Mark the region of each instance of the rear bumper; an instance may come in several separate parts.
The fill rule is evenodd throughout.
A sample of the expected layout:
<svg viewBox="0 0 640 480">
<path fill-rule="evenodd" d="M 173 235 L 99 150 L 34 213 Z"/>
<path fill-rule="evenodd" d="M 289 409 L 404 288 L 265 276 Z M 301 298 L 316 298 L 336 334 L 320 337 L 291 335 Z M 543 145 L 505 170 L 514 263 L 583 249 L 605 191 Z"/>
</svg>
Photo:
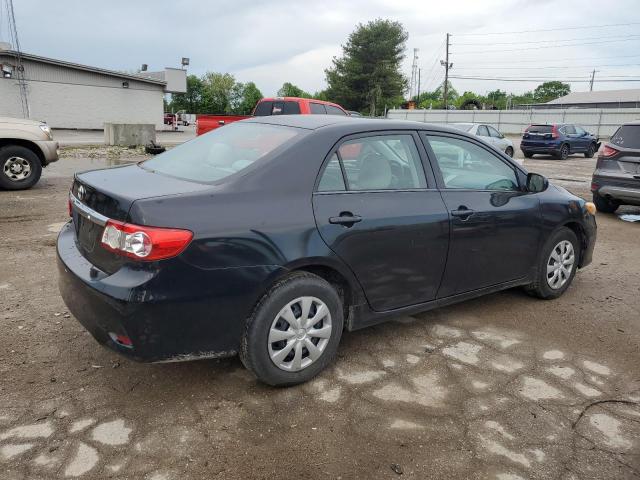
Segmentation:
<svg viewBox="0 0 640 480">
<path fill-rule="evenodd" d="M 45 166 L 50 163 L 58 161 L 59 157 L 59 145 L 57 141 L 36 141 L 36 143 L 42 152 L 45 160 L 44 164 Z"/>
<path fill-rule="evenodd" d="M 520 145 L 520 149 L 524 152 L 533 153 L 543 153 L 547 154 L 558 153 L 560 149 L 561 143 L 545 142 L 530 142 L 522 141 Z"/>
<path fill-rule="evenodd" d="M 592 191 L 604 197 L 608 197 L 626 204 L 635 205 L 640 205 L 640 178 L 636 179 L 630 176 L 620 177 L 594 174 L 592 181 Z"/>
<path fill-rule="evenodd" d="M 98 342 L 134 360 L 150 362 L 163 361 L 175 361 L 232 356 L 238 351 L 245 321 L 261 294 L 265 279 L 282 267 L 251 267 L 204 270 L 187 265 L 178 258 L 161 262 L 125 265 L 111 276 L 97 269 L 82 256 L 76 246 L 74 232 L 71 221 L 61 230 L 57 243 L 57 257 L 60 293 L 70 312 L 93 336 Z M 131 345 L 121 344 L 118 336 L 130 338 Z"/>
</svg>

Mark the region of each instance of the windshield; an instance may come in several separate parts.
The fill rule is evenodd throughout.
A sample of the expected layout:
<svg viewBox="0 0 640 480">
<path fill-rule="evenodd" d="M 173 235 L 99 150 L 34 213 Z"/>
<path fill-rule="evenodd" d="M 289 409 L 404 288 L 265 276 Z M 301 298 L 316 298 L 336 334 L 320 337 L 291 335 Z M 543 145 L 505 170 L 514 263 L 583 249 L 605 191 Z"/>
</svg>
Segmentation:
<svg viewBox="0 0 640 480">
<path fill-rule="evenodd" d="M 472 129 L 473 125 L 472 123 L 454 123 L 450 125 L 457 129 L 465 132 L 469 132 Z"/>
<path fill-rule="evenodd" d="M 538 133 L 545 134 L 552 133 L 553 129 L 553 125 L 530 125 L 532 126 L 528 127 L 526 131 L 529 133 Z"/>
<path fill-rule="evenodd" d="M 207 134 L 172 149 L 147 161 L 141 163 L 142 168 L 184 179 L 201 182 L 215 182 L 242 170 L 290 140 L 302 134 L 303 130 L 287 127 L 254 123 L 242 123 L 238 122 L 218 128 Z"/>
</svg>

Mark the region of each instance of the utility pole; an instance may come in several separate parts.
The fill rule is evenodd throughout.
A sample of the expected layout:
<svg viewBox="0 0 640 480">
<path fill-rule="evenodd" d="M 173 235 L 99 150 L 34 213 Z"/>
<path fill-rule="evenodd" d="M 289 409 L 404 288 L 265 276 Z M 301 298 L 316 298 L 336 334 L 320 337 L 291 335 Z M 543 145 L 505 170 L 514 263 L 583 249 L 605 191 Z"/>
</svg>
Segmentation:
<svg viewBox="0 0 640 480">
<path fill-rule="evenodd" d="M 414 52 L 413 57 L 411 77 L 409 93 L 409 100 L 412 100 L 416 89 L 417 83 L 417 72 L 418 68 L 417 65 L 418 57 L 417 52 L 418 54 L 418 48 L 414 48 L 413 51 Z"/>
<path fill-rule="evenodd" d="M 445 68 L 444 93 L 444 106 L 445 110 L 448 109 L 448 77 L 449 69 L 452 68 L 453 64 L 449 62 L 450 33 L 446 33 L 446 55 L 445 60 L 440 62 Z"/>
<path fill-rule="evenodd" d="M 594 69 L 592 72 L 590 83 L 590 91 L 593 91 L 593 87 L 594 83 L 595 75 L 598 71 Z"/>
<path fill-rule="evenodd" d="M 417 96 L 417 105 L 419 108 L 419 103 L 421 84 L 421 70 L 419 67 L 418 72 L 418 77 Z"/>
</svg>

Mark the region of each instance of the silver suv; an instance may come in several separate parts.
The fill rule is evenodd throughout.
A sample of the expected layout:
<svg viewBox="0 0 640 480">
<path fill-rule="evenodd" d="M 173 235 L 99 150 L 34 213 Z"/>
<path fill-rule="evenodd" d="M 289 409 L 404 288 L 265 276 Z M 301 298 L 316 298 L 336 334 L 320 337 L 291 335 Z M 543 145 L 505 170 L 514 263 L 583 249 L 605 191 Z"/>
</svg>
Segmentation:
<svg viewBox="0 0 640 480">
<path fill-rule="evenodd" d="M 6 117 L 0 117 L 0 189 L 13 190 L 28 189 L 37 183 L 41 175 L 43 167 L 58 160 L 58 143 L 54 141 L 49 126 L 39 121 Z"/>
</svg>

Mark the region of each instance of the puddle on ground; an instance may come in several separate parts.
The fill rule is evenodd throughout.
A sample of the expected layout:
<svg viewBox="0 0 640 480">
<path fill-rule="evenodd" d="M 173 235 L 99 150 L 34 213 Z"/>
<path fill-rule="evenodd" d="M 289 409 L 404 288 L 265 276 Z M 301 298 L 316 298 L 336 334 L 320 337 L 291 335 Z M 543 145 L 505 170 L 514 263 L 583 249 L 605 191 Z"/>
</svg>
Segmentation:
<svg viewBox="0 0 640 480">
<path fill-rule="evenodd" d="M 617 216 L 621 219 L 621 220 L 629 222 L 640 222 L 640 214 L 621 214 Z"/>
</svg>

